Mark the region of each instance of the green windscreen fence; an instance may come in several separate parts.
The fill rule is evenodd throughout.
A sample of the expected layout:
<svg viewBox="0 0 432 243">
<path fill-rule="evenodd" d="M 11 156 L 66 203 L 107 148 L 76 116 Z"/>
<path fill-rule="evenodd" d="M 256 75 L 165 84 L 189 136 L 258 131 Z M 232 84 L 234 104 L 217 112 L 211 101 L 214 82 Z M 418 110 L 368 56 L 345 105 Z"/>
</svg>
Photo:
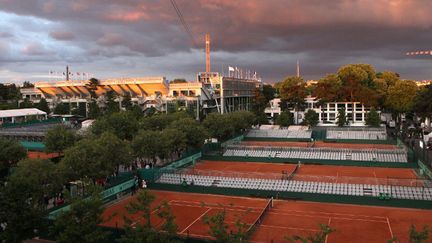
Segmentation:
<svg viewBox="0 0 432 243">
<path fill-rule="evenodd" d="M 40 152 L 45 150 L 45 146 L 44 143 L 40 142 L 22 141 L 20 141 L 20 143 L 26 150 L 31 151 L 38 151 Z"/>
</svg>

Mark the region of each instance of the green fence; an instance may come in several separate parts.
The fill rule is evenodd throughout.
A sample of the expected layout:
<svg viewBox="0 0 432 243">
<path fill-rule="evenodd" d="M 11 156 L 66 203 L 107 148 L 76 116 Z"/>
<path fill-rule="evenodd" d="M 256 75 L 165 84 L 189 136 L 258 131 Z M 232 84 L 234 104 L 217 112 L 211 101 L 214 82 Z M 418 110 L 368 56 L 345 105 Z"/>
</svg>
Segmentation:
<svg viewBox="0 0 432 243">
<path fill-rule="evenodd" d="M 111 187 L 101 192 L 102 199 L 104 202 L 108 202 L 113 200 L 116 199 L 116 198 L 119 193 L 128 192 L 134 185 L 135 181 L 134 179 L 130 179 L 126 181 L 117 185 Z M 70 209 L 70 205 L 64 205 L 64 206 L 52 209 L 48 214 L 48 218 L 50 219 L 54 219 L 56 218 L 62 213 L 69 210 Z"/>
<path fill-rule="evenodd" d="M 311 193 L 293 192 L 288 192 L 268 191 L 252 189 L 224 188 L 217 187 L 193 186 L 189 185 L 185 187 L 181 185 L 163 184 L 158 184 L 156 183 L 149 186 L 152 189 L 196 193 L 230 195 L 235 196 L 258 197 L 266 198 L 273 197 L 277 199 L 283 199 L 303 201 L 309 201 L 333 203 L 359 204 L 364 205 L 400 207 L 409 208 L 432 209 L 432 205 L 431 201 L 421 200 L 395 199 L 383 200 L 376 197 L 342 195 L 335 195 Z"/>
<path fill-rule="evenodd" d="M 34 120 L 25 122 L 17 123 L 6 123 L 1 125 L 0 127 L 9 128 L 14 127 L 29 126 L 37 124 L 44 124 L 55 123 L 59 123 L 63 120 L 60 118 L 48 118 L 50 119 L 42 120 Z"/>
<path fill-rule="evenodd" d="M 255 162 L 278 163 L 298 163 L 299 161 L 306 164 L 327 165 L 355 166 L 364 167 L 374 167 L 397 168 L 417 168 L 417 163 L 407 163 L 385 162 L 357 161 L 349 160 L 337 160 L 311 159 L 282 158 L 255 157 L 228 156 L 204 155 L 201 160 L 231 161 L 242 162 Z"/>
<path fill-rule="evenodd" d="M 20 143 L 26 150 L 31 151 L 38 151 L 40 152 L 45 151 L 45 144 L 42 142 L 38 142 L 24 141 L 20 141 Z"/>
<path fill-rule="evenodd" d="M 395 145 L 397 144 L 396 140 L 389 139 L 385 140 L 372 140 L 354 139 L 324 139 L 324 142 L 333 143 L 347 143 L 366 144 L 391 144 Z"/>
<path fill-rule="evenodd" d="M 417 161 L 419 166 L 420 172 L 421 175 L 425 176 L 431 180 L 432 180 L 432 172 L 429 167 L 425 165 L 422 161 L 419 160 Z"/>
</svg>

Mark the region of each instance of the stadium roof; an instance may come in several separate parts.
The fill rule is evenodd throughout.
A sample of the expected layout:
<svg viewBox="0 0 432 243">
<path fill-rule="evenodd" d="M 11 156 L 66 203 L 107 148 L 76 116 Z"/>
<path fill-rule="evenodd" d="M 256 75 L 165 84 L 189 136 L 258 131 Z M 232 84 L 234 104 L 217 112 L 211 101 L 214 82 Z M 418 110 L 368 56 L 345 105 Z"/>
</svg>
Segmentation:
<svg viewBox="0 0 432 243">
<path fill-rule="evenodd" d="M 0 110 L 0 118 L 15 117 L 29 116 L 36 115 L 46 115 L 47 113 L 38 109 L 34 108 L 27 108 L 23 109 L 16 109 L 4 110 Z"/>
</svg>

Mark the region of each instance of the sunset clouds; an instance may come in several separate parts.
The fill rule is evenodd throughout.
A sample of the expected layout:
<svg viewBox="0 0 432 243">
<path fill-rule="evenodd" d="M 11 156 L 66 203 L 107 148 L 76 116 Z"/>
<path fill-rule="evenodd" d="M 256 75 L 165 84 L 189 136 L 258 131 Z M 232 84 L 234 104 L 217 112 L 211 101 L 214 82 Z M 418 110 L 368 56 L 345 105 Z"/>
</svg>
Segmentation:
<svg viewBox="0 0 432 243">
<path fill-rule="evenodd" d="M 265 0 L 243 1 L 221 0 L 176 0 L 195 38 L 200 45 L 197 49 L 192 47 L 191 42 L 183 29 L 169 0 L 118 0 L 0 0 L 0 73 L 21 73 L 15 80 L 20 82 L 23 77 L 30 80 L 40 79 L 40 74 L 53 69 L 60 69 L 69 64 L 78 71 L 91 72 L 100 78 L 113 77 L 165 75 L 169 78 L 184 77 L 193 80 L 196 72 L 204 70 L 203 38 L 205 33 L 210 33 L 212 40 L 212 69 L 219 71 L 222 65 L 234 65 L 256 70 L 268 81 L 276 81 L 295 72 L 295 63 L 299 58 L 305 79 L 318 78 L 336 70 L 341 65 L 351 62 L 364 62 L 373 64 L 379 70 L 390 69 L 400 73 L 404 78 L 431 79 L 432 57 L 407 57 L 403 55 L 406 51 L 432 49 L 432 1 L 408 0 L 325 0 Z M 0 81 L 10 81 L 10 74 L 8 78 L 0 77 Z"/>
</svg>

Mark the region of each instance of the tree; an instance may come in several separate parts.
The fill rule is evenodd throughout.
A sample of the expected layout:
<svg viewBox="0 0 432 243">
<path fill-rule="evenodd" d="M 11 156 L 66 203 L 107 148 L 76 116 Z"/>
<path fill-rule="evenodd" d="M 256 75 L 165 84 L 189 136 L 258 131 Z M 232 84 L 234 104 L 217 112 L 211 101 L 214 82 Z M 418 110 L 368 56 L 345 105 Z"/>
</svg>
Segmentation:
<svg viewBox="0 0 432 243">
<path fill-rule="evenodd" d="M 132 110 L 133 105 L 131 101 L 131 96 L 129 92 L 127 92 L 125 96 L 124 94 L 122 101 L 121 100 L 121 104 L 124 109 L 129 111 Z"/>
<path fill-rule="evenodd" d="M 91 137 L 80 140 L 72 147 L 65 150 L 63 159 L 60 162 L 61 168 L 70 180 L 74 180 L 86 178 L 90 178 L 94 181 L 101 178 L 105 178 L 113 173 L 118 165 L 129 165 L 132 160 L 131 154 L 132 154 L 129 143 L 118 138 L 114 135 L 108 132 L 106 132 L 97 137 Z"/>
<path fill-rule="evenodd" d="M 163 146 L 161 143 L 161 132 L 159 131 L 145 130 L 139 130 L 137 135 L 134 138 L 132 142 L 132 147 L 134 152 L 134 156 L 135 156 L 140 159 L 151 159 L 152 163 L 156 161 L 156 157 L 159 153 L 159 149 Z"/>
<path fill-rule="evenodd" d="M 58 103 L 54 108 L 53 113 L 58 115 L 62 115 L 69 114 L 70 112 L 70 108 L 69 104 L 62 103 Z"/>
<path fill-rule="evenodd" d="M 9 178 L 9 182 L 13 183 L 20 181 L 25 181 L 25 184 L 35 184 L 40 187 L 34 187 L 31 196 L 32 200 L 36 200 L 43 205 L 43 200 L 44 196 L 49 197 L 53 197 L 56 193 L 61 192 L 63 184 L 66 182 L 62 176 L 56 165 L 52 161 L 48 160 L 36 159 L 25 159 L 18 162 L 12 173 Z"/>
<path fill-rule="evenodd" d="M 329 102 L 333 102 L 338 101 L 340 95 L 340 91 L 342 87 L 342 82 L 338 75 L 334 74 L 331 74 L 319 80 L 313 93 L 313 95 L 317 97 L 319 99 L 320 103 Z"/>
<path fill-rule="evenodd" d="M 342 82 L 341 97 L 344 101 L 352 102 L 352 106 L 354 107 L 354 102 L 360 102 L 368 106 L 375 106 L 378 99 L 372 89 L 373 85 L 373 80 L 376 76 L 375 71 L 371 65 L 367 64 L 350 64 L 342 67 L 338 70 L 338 75 Z M 355 110 L 353 108 L 352 119 L 355 119 Z"/>
<path fill-rule="evenodd" d="M 209 234 L 215 238 L 217 242 L 223 243 L 234 242 L 240 243 L 247 242 L 249 235 L 247 230 L 248 226 L 246 223 L 242 222 L 242 218 L 245 214 L 250 212 L 250 209 L 248 209 L 241 214 L 237 215 L 234 215 L 235 219 L 234 228 L 233 230 L 229 230 L 229 226 L 226 221 L 227 217 L 226 207 L 222 205 L 219 206 L 223 208 L 211 216 L 205 215 L 203 218 L 203 223 L 209 226 Z M 205 204 L 201 205 L 205 207 Z"/>
<path fill-rule="evenodd" d="M 298 77 L 287 77 L 286 79 L 281 82 L 277 85 L 278 91 L 282 100 L 286 101 L 289 105 L 294 106 L 292 107 L 296 110 L 304 109 L 303 108 L 305 102 L 304 99 L 305 99 L 307 95 L 306 90 L 306 84 L 302 78 Z"/>
<path fill-rule="evenodd" d="M 19 243 L 27 239 L 33 238 L 37 232 L 44 228 L 45 206 L 38 200 L 32 200 L 32 196 L 35 190 L 40 192 L 41 188 L 41 185 L 29 183 L 28 180 L 14 180 L 13 182 L 9 182 L 6 184 L 0 183 L 0 222 L 2 222 L 2 228 L 0 236 L 0 240 L 3 242 L 8 242 Z"/>
<path fill-rule="evenodd" d="M 74 115 L 79 116 L 86 117 L 86 104 L 82 102 L 80 102 L 77 107 L 76 107 L 71 110 L 71 114 Z"/>
<path fill-rule="evenodd" d="M 180 242 L 177 240 L 177 226 L 175 223 L 175 219 L 170 206 L 165 200 L 158 206 L 154 207 L 155 197 L 154 195 L 146 190 L 141 190 L 138 194 L 135 201 L 131 201 L 127 207 L 128 213 L 132 215 L 142 215 L 144 221 L 138 222 L 132 226 L 132 220 L 125 216 L 125 233 L 119 240 L 120 243 L 144 242 L 147 243 L 169 243 Z M 163 222 L 159 229 L 157 229 L 152 225 L 151 216 L 153 211 L 157 211 L 157 216 Z"/>
<path fill-rule="evenodd" d="M 414 102 L 414 98 L 416 95 L 417 90 L 417 86 L 414 81 L 403 80 L 399 80 L 394 85 L 389 87 L 387 97 L 385 103 L 386 107 L 392 111 L 398 114 L 409 112 L 413 108 Z"/>
<path fill-rule="evenodd" d="M 108 91 L 107 91 L 105 95 L 106 99 L 106 108 L 105 112 L 106 114 L 110 114 L 115 113 L 120 111 L 120 109 L 119 104 L 114 100 L 118 97 L 117 96 L 114 92 L 115 91 L 110 90 Z"/>
<path fill-rule="evenodd" d="M 69 210 L 65 211 L 56 219 L 52 228 L 51 229 L 51 234 L 56 237 L 56 242 L 62 243 L 77 242 L 84 242 L 93 243 L 106 242 L 109 235 L 107 231 L 102 231 L 99 226 L 103 221 L 101 216 L 104 210 L 103 206 L 103 202 L 98 193 L 94 193 L 91 197 L 85 198 L 79 198 L 71 203 Z"/>
<path fill-rule="evenodd" d="M 413 104 L 414 111 L 420 115 L 420 116 L 425 117 L 430 116 L 432 113 L 432 86 L 430 83 L 429 85 L 422 87 L 418 92 L 414 100 L 414 106 Z"/>
<path fill-rule="evenodd" d="M 346 109 L 339 109 L 337 117 L 337 121 L 336 122 L 339 127 L 342 127 L 346 125 L 347 121 L 345 110 Z"/>
<path fill-rule="evenodd" d="M 50 152 L 62 152 L 66 149 L 70 147 L 75 143 L 77 139 L 76 135 L 74 131 L 62 125 L 59 125 L 47 131 L 46 135 L 44 139 L 44 143 L 46 147 L 46 150 Z"/>
<path fill-rule="evenodd" d="M 19 108 L 33 108 L 33 103 L 29 100 L 30 99 L 26 97 L 20 104 L 19 102 Z"/>
<path fill-rule="evenodd" d="M 425 243 L 429 242 L 429 232 L 430 230 L 428 226 L 426 224 L 421 231 L 417 231 L 415 225 L 411 225 L 409 233 L 410 243 Z"/>
<path fill-rule="evenodd" d="M 128 112 L 119 112 L 108 114 L 98 119 L 92 124 L 91 128 L 91 132 L 96 135 L 99 135 L 107 131 L 115 134 L 118 138 L 122 139 L 131 140 L 138 129 L 138 122 L 132 112 L 126 111 Z"/>
<path fill-rule="evenodd" d="M 206 118 L 203 123 L 204 127 L 206 127 L 211 136 L 218 139 L 220 141 L 233 136 L 235 132 L 235 129 L 232 122 L 229 120 L 229 116 L 220 114 L 218 113 L 210 113 Z"/>
<path fill-rule="evenodd" d="M 273 86 L 268 84 L 264 84 L 263 87 L 262 93 L 264 96 L 266 100 L 266 102 L 268 102 L 273 99 L 275 98 L 276 90 Z"/>
<path fill-rule="evenodd" d="M 276 119 L 276 124 L 282 127 L 287 127 L 293 124 L 294 124 L 294 119 L 293 114 L 289 111 L 283 111 Z"/>
<path fill-rule="evenodd" d="M 85 86 L 89 93 L 90 93 L 91 99 L 93 99 L 97 98 L 97 94 L 96 93 L 97 89 L 100 84 L 100 81 L 98 79 L 94 78 L 90 78 L 86 84 Z"/>
<path fill-rule="evenodd" d="M 46 205 L 43 198 L 52 196 L 61 189 L 64 181 L 62 176 L 58 172 L 55 165 L 51 161 L 43 160 L 33 160 L 27 159 L 19 161 L 8 181 L 9 182 L 0 184 L 0 221 L 2 224 L 2 231 L 0 235 L 0 240 L 6 242 L 21 242 L 26 239 L 32 238 L 45 227 Z"/>
<path fill-rule="evenodd" d="M 20 160 L 25 158 L 26 156 L 26 151 L 18 142 L 14 140 L 11 140 L 1 137 L 0 138 L 0 181 L 3 181 L 5 179 L 9 172 L 10 167 L 17 163 Z"/>
<path fill-rule="evenodd" d="M 379 127 L 381 122 L 380 116 L 377 111 L 373 108 L 367 113 L 366 121 L 366 125 L 374 127 Z"/>
<path fill-rule="evenodd" d="M 291 237 L 285 237 L 288 241 L 292 242 L 296 242 L 299 241 L 303 243 L 309 243 L 307 242 L 314 243 L 325 243 L 328 235 L 335 231 L 334 229 L 327 225 L 323 224 L 319 224 L 320 229 L 321 230 L 316 233 L 312 235 L 310 235 L 306 237 L 295 235 Z"/>
<path fill-rule="evenodd" d="M 34 84 L 33 84 L 29 81 L 24 81 L 22 87 L 23 88 L 34 88 Z"/>
<path fill-rule="evenodd" d="M 50 113 L 50 109 L 47 102 L 45 98 L 41 98 L 39 102 L 39 103 L 36 104 L 35 107 L 36 108 L 45 112 L 48 114 Z"/>
<path fill-rule="evenodd" d="M 309 109 L 305 114 L 305 124 L 309 126 L 309 128 L 314 127 L 319 123 L 319 115 L 315 110 Z"/>
<path fill-rule="evenodd" d="M 186 79 L 182 78 L 175 78 L 175 79 L 170 82 L 170 83 L 174 84 L 179 83 L 187 83 Z"/>
<path fill-rule="evenodd" d="M 87 117 L 91 119 L 95 119 L 100 117 L 102 114 L 102 112 L 95 100 L 91 100 L 89 104 L 89 109 Z"/>
<path fill-rule="evenodd" d="M 239 111 L 235 112 L 229 113 L 226 115 L 229 116 L 229 120 L 233 123 L 234 129 L 236 133 L 240 133 L 245 131 L 251 128 L 251 127 L 254 123 L 255 118 L 254 114 L 248 111 Z"/>
<path fill-rule="evenodd" d="M 190 118 L 182 118 L 182 119 L 175 121 L 170 124 L 168 128 L 172 129 L 173 130 L 177 130 L 185 134 L 186 138 L 186 145 L 193 148 L 199 148 L 203 145 L 205 140 L 208 136 L 207 132 L 202 125 L 198 122 Z M 181 145 L 181 143 L 178 144 Z"/>
</svg>

